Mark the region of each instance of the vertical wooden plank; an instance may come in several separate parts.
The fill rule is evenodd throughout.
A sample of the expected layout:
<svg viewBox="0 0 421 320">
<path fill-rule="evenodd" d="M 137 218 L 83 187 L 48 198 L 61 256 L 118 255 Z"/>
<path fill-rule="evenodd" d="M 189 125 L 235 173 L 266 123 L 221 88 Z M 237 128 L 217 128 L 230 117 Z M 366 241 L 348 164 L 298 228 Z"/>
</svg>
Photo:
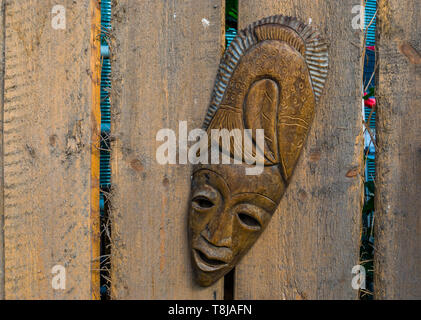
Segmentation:
<svg viewBox="0 0 421 320">
<path fill-rule="evenodd" d="M 122 0 L 114 3 L 113 12 L 114 39 L 112 67 L 113 71 L 112 116 L 112 133 L 114 140 L 112 147 L 112 182 L 113 188 L 112 207 L 112 297 L 120 299 L 217 299 L 222 297 L 222 281 L 209 288 L 199 288 L 192 280 L 189 246 L 187 239 L 187 214 L 191 169 L 191 165 L 159 165 L 156 159 L 156 150 L 163 143 L 155 140 L 158 130 L 166 128 L 174 130 L 178 136 L 179 121 L 187 121 L 188 130 L 201 127 L 209 101 L 223 46 L 223 26 L 224 6 L 221 0 L 156 1 L 152 0 Z"/>
<path fill-rule="evenodd" d="M 60 1 L 65 10 L 66 25 L 64 29 L 56 29 L 52 19 L 59 13 L 51 10 L 58 2 L 50 1 L 23 0 L 19 1 L 6 1 L 6 45 L 4 117 L 4 142 L 5 272 L 5 289 L 6 299 L 91 299 L 99 291 L 97 274 L 94 270 L 97 257 L 93 256 L 99 231 L 92 221 L 98 219 L 97 182 L 99 162 L 98 154 L 91 150 L 97 142 L 99 123 L 99 47 L 97 43 L 99 27 L 99 8 L 97 0 L 85 0 L 76 2 L 69 0 Z M 66 271 L 65 290 L 55 290 L 52 285 L 52 268 L 57 265 L 64 266 Z"/>
<path fill-rule="evenodd" d="M 363 185 L 363 146 L 361 100 L 362 76 L 362 31 L 352 29 L 353 6 L 362 4 L 357 0 L 324 1 L 302 0 L 241 0 L 239 10 L 240 28 L 263 17 L 278 14 L 296 16 L 304 22 L 314 24 L 330 42 L 329 57 L 329 74 L 325 92 L 317 106 L 315 118 L 305 148 L 298 163 L 292 180 L 268 228 L 243 261 L 236 269 L 235 286 L 235 299 L 353 299 L 357 298 L 357 291 L 352 288 L 352 267 L 358 264 Z"/>
<path fill-rule="evenodd" d="M 3 181 L 4 183 L 3 174 L 3 113 L 4 91 L 4 45 L 5 27 L 4 12 L 5 4 L 4 0 L 0 0 L 0 300 L 4 299 L 4 212 L 3 189 Z"/>
<path fill-rule="evenodd" d="M 421 206 L 420 188 L 421 166 L 421 35 L 421 3 L 416 0 L 405 1 L 389 0 L 378 0 L 378 35 L 377 46 L 379 63 L 378 80 L 377 141 L 378 139 L 377 160 L 375 231 L 375 299 L 421 299 L 421 240 L 420 236 L 421 222 L 420 210 Z"/>
<path fill-rule="evenodd" d="M 101 99 L 101 71 L 102 67 L 101 62 L 101 5 L 99 0 L 90 0 L 90 4 L 89 11 L 91 15 L 90 36 L 90 71 L 88 75 L 91 77 L 91 128 L 91 136 L 90 183 L 90 213 L 91 249 L 91 298 L 98 301 L 101 297 L 100 292 L 100 257 L 101 253 L 100 248 L 100 243 L 101 239 L 100 232 L 100 162 L 101 118 L 101 111 L 100 107 Z"/>
</svg>

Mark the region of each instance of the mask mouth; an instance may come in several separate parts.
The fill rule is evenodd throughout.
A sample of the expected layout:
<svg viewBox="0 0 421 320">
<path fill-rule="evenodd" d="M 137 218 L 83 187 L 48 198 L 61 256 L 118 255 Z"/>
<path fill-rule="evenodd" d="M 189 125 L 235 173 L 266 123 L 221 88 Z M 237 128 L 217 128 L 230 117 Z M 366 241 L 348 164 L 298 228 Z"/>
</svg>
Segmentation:
<svg viewBox="0 0 421 320">
<path fill-rule="evenodd" d="M 198 249 L 193 249 L 193 254 L 195 262 L 199 269 L 206 272 L 210 272 L 219 270 L 228 266 L 229 265 L 225 262 L 221 260 L 207 255 L 202 251 Z"/>
</svg>

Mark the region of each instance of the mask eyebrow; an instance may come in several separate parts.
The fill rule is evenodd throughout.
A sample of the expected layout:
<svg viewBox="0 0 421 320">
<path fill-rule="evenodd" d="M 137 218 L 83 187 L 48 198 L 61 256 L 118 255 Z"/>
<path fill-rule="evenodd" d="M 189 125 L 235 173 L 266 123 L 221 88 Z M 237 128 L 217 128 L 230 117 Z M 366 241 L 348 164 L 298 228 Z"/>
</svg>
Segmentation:
<svg viewBox="0 0 421 320">
<path fill-rule="evenodd" d="M 224 177 L 215 171 L 211 170 L 207 168 L 202 168 L 193 172 L 193 176 L 200 173 L 205 172 L 213 173 L 218 179 L 219 180 L 223 182 L 223 184 L 230 194 L 231 192 L 231 190 Z"/>
<path fill-rule="evenodd" d="M 217 200 L 220 194 L 218 190 L 211 185 L 207 184 L 205 184 L 202 188 L 195 191 L 192 195 L 192 198 L 203 196 L 208 197 L 212 200 L 215 201 Z M 205 189 L 203 189 L 204 186 Z"/>
<path fill-rule="evenodd" d="M 239 192 L 241 193 L 237 193 L 232 196 L 235 197 L 233 196 L 244 195 L 254 195 L 252 196 L 256 195 L 260 196 L 269 201 L 274 205 L 277 206 L 277 203 L 268 197 L 260 193 L 252 192 Z"/>
</svg>

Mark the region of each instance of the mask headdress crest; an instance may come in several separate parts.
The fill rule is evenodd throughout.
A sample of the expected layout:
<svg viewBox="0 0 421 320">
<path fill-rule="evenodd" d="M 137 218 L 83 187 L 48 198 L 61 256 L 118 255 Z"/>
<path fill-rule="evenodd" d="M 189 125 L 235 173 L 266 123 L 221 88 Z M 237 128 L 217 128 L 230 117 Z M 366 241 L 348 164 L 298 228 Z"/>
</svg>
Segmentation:
<svg viewBox="0 0 421 320">
<path fill-rule="evenodd" d="M 232 42 L 221 62 L 211 100 L 203 125 L 205 130 L 218 129 L 265 129 L 265 149 L 264 153 L 265 165 L 281 165 L 281 171 L 286 180 L 290 178 L 308 132 L 313 116 L 315 103 L 320 99 L 328 73 L 328 45 L 314 28 L 292 17 L 278 15 L 263 19 L 252 24 L 240 32 Z M 233 156 L 235 139 L 232 138 L 231 150 L 227 151 Z M 260 152 L 254 147 L 253 153 Z"/>
</svg>

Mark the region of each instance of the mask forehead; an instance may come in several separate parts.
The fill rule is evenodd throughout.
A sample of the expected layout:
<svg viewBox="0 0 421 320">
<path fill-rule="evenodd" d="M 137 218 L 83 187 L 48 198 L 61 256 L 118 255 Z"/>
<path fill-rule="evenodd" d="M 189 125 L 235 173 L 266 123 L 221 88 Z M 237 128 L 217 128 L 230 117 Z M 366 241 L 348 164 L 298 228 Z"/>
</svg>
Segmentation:
<svg viewBox="0 0 421 320">
<path fill-rule="evenodd" d="M 210 177 L 210 183 L 215 183 L 222 188 L 223 192 L 232 197 L 239 195 L 252 193 L 260 195 L 269 199 L 276 205 L 278 204 L 285 190 L 286 186 L 277 166 L 273 166 L 265 167 L 263 171 L 260 175 L 245 175 L 245 169 L 246 165 L 226 165 L 222 164 L 218 165 L 212 164 L 214 165 L 196 165 L 194 169 L 194 177 L 201 175 L 208 174 Z"/>
</svg>

